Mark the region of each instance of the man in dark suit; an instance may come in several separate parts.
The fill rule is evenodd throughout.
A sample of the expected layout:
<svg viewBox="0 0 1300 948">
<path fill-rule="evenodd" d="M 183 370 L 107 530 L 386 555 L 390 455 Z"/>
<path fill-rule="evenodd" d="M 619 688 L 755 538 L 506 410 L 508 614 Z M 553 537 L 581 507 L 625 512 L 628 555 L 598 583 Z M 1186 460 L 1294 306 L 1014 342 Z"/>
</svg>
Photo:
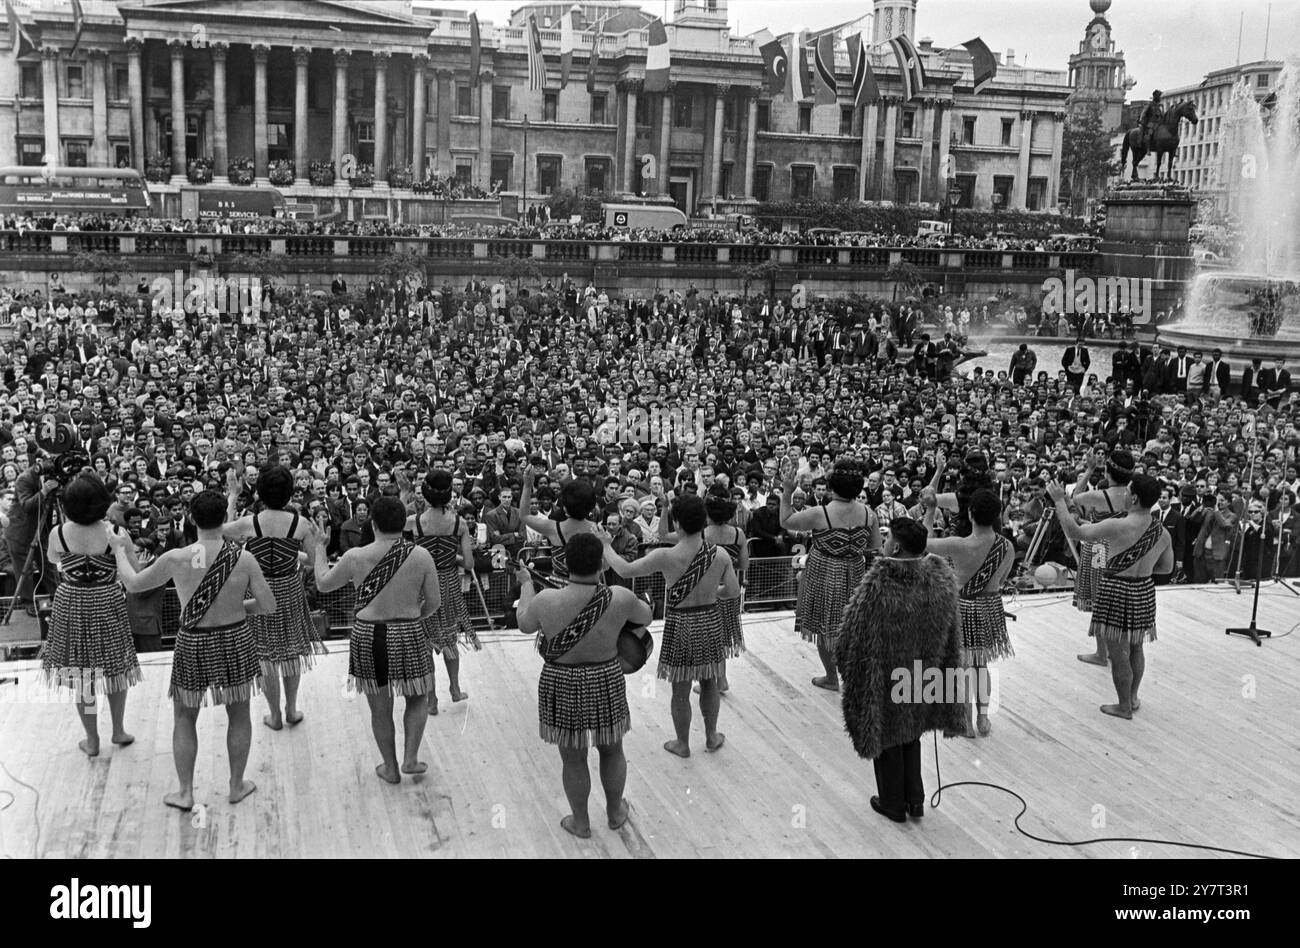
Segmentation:
<svg viewBox="0 0 1300 948">
<path fill-rule="evenodd" d="M 341 274 L 336 274 L 331 284 L 331 291 L 333 295 L 338 296 L 346 294 L 347 290 L 347 283 Z"/>
<path fill-rule="evenodd" d="M 1229 392 L 1231 381 L 1231 373 L 1230 366 L 1222 359 L 1222 349 L 1215 348 L 1212 352 L 1212 359 L 1205 374 L 1204 385 L 1204 393 L 1209 394 L 1216 394 L 1213 390 L 1217 385 L 1219 397 L 1226 396 Z"/>
<path fill-rule="evenodd" d="M 1111 360 L 1112 365 L 1111 378 L 1121 390 L 1138 370 L 1135 353 L 1130 349 L 1129 341 L 1122 341 L 1120 347 L 1113 352 Z"/>
<path fill-rule="evenodd" d="M 503 545 L 513 560 L 524 543 L 525 533 L 519 510 L 513 506 L 514 490 L 512 486 L 501 486 L 499 493 L 499 504 L 484 515 L 484 521 L 487 527 L 489 546 Z"/>
<path fill-rule="evenodd" d="M 1153 510 L 1153 515 L 1160 521 L 1171 536 L 1175 559 L 1173 575 L 1176 575 L 1181 567 L 1182 553 L 1186 543 L 1185 522 L 1181 506 L 1173 502 L 1173 487 L 1166 486 L 1162 488 L 1157 506 Z"/>
<path fill-rule="evenodd" d="M 1179 346 L 1175 357 L 1171 359 L 1165 371 L 1165 394 L 1180 394 L 1185 392 L 1187 388 L 1188 373 L 1192 360 L 1188 354 L 1185 346 Z"/>
<path fill-rule="evenodd" d="M 1275 359 L 1274 367 L 1262 369 L 1258 374 L 1259 385 L 1264 401 L 1274 409 L 1280 408 L 1281 399 L 1285 396 L 1290 387 L 1291 381 L 1290 373 L 1285 367 L 1285 358 L 1280 356 Z"/>
<path fill-rule="evenodd" d="M 1260 380 L 1262 359 L 1255 357 L 1250 365 L 1243 370 L 1241 386 L 1241 395 L 1248 405 L 1256 405 L 1260 391 Z"/>
<path fill-rule="evenodd" d="M 1081 335 L 1075 344 L 1066 348 L 1062 357 L 1061 364 L 1067 375 L 1067 380 L 1075 392 L 1079 392 L 1090 365 L 1090 355 Z"/>
</svg>

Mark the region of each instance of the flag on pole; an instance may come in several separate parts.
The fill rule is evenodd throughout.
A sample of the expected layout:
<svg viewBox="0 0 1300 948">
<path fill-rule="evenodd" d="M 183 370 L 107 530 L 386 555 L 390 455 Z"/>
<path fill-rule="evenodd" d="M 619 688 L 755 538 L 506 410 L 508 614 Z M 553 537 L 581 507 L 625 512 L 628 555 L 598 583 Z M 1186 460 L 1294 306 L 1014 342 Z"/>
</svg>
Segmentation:
<svg viewBox="0 0 1300 948">
<path fill-rule="evenodd" d="M 597 20 L 588 63 L 586 83 L 588 94 L 595 94 L 596 88 L 597 69 L 600 63 L 600 48 L 603 32 L 603 20 Z"/>
<path fill-rule="evenodd" d="M 664 92 L 668 91 L 670 68 L 670 54 L 666 30 L 662 21 L 656 18 L 649 26 L 649 42 L 646 59 L 646 73 L 644 87 L 645 92 Z"/>
<path fill-rule="evenodd" d="M 75 53 L 78 47 L 84 26 L 84 12 L 82 6 L 81 0 L 71 0 L 73 16 L 74 36 L 74 41 L 68 55 Z"/>
<path fill-rule="evenodd" d="M 786 87 L 789 60 L 786 52 L 781 43 L 766 28 L 756 35 L 756 43 L 764 60 L 765 68 L 764 82 L 767 91 L 773 94 L 780 94 Z"/>
<path fill-rule="evenodd" d="M 926 75 L 919 55 L 909 39 L 903 35 L 898 35 L 889 40 L 889 44 L 893 50 L 898 63 L 904 90 L 904 101 L 909 101 L 921 93 L 926 87 Z"/>
<path fill-rule="evenodd" d="M 815 46 L 816 104 L 833 104 L 838 101 L 838 88 L 835 70 L 835 39 L 833 33 L 827 32 L 819 37 Z"/>
<path fill-rule="evenodd" d="M 799 101 L 807 97 L 809 93 L 809 82 L 806 50 L 803 46 L 799 35 L 791 34 L 789 41 L 789 47 L 786 92 L 791 101 Z"/>
<path fill-rule="evenodd" d="M 9 24 L 11 47 L 16 58 L 36 51 L 36 44 L 21 21 L 11 0 L 4 0 L 6 16 Z"/>
<path fill-rule="evenodd" d="M 974 75 L 974 91 L 977 95 L 992 82 L 996 75 L 998 70 L 996 58 L 985 43 L 979 37 L 961 44 L 970 52 L 973 61 Z"/>
<path fill-rule="evenodd" d="M 476 13 L 470 13 L 469 20 L 471 38 L 470 53 L 470 62 L 471 82 L 472 86 L 477 87 L 480 81 L 481 61 L 481 35 L 479 23 Z"/>
<path fill-rule="evenodd" d="M 864 47 L 861 34 L 851 34 L 847 40 L 851 65 L 854 107 L 859 107 L 879 100 L 881 96 L 869 59 L 868 50 Z"/>
<path fill-rule="evenodd" d="M 572 64 L 575 41 L 573 25 L 574 15 L 580 9 L 576 5 L 570 10 L 565 12 L 561 17 L 560 31 L 561 70 L 560 89 L 567 87 Z"/>
<path fill-rule="evenodd" d="M 529 89 L 533 91 L 541 91 L 546 86 L 546 68 L 542 42 L 535 14 L 530 13 L 528 19 L 528 55 Z"/>
</svg>

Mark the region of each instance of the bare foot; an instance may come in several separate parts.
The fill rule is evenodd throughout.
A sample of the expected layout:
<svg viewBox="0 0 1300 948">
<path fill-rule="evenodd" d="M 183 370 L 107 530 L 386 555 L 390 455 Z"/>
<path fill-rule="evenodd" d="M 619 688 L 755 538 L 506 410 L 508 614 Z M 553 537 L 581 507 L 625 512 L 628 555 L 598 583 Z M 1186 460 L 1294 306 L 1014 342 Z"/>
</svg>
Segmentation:
<svg viewBox="0 0 1300 948">
<path fill-rule="evenodd" d="M 400 774 L 395 767 L 391 768 L 384 764 L 376 765 L 375 771 L 378 776 L 383 780 L 391 784 L 399 784 L 401 779 Z"/>
<path fill-rule="evenodd" d="M 89 757 L 93 758 L 98 756 L 100 752 L 99 740 L 95 739 L 93 742 L 88 739 L 84 739 L 78 742 L 78 747 Z"/>
<path fill-rule="evenodd" d="M 1105 714 L 1131 720 L 1133 715 L 1131 709 L 1127 709 L 1117 703 L 1112 705 L 1101 705 L 1100 710 Z"/>
<path fill-rule="evenodd" d="M 978 733 L 973 724 L 968 719 L 964 725 L 963 731 L 961 732 L 961 736 L 970 739 L 974 739 L 978 737 Z"/>
<path fill-rule="evenodd" d="M 135 740 L 134 735 L 124 732 L 113 735 L 112 740 L 113 744 L 124 747 L 132 744 Z"/>
<path fill-rule="evenodd" d="M 232 787 L 228 799 L 231 804 L 237 804 L 250 795 L 257 789 L 255 784 L 251 781 L 244 779 L 238 787 Z"/>
<path fill-rule="evenodd" d="M 725 676 L 719 680 L 719 690 L 720 694 L 726 694 L 729 690 L 729 682 Z"/>
<path fill-rule="evenodd" d="M 402 765 L 401 772 L 409 774 L 421 774 L 426 772 L 428 768 L 428 764 L 418 761 L 407 762 Z"/>
<path fill-rule="evenodd" d="M 630 815 L 630 805 L 626 799 L 622 799 L 616 809 L 608 812 L 608 825 L 611 830 L 619 830 L 627 821 Z"/>
<path fill-rule="evenodd" d="M 591 835 L 590 825 L 579 825 L 575 817 L 571 815 L 564 817 L 561 821 L 562 828 L 576 837 L 583 839 L 589 839 Z"/>
<path fill-rule="evenodd" d="M 668 741 L 663 745 L 664 749 L 671 753 L 683 758 L 688 758 L 690 755 L 689 744 L 674 739 Z"/>
<path fill-rule="evenodd" d="M 452 691 L 453 702 L 460 702 L 466 700 L 469 696 L 468 691 L 458 691 Z"/>
<path fill-rule="evenodd" d="M 296 710 L 291 711 L 286 709 L 284 717 L 285 722 L 290 726 L 294 726 L 300 723 L 304 720 L 303 712 Z"/>
<path fill-rule="evenodd" d="M 1131 703 L 1132 711 L 1136 712 L 1140 709 L 1141 703 L 1139 699 L 1135 696 L 1134 696 Z"/>
<path fill-rule="evenodd" d="M 986 737 L 991 733 L 991 723 L 987 714 L 979 714 L 977 720 L 977 728 L 979 736 Z"/>
<path fill-rule="evenodd" d="M 711 737 L 706 739 L 706 751 L 712 752 L 721 748 L 725 742 L 725 736 L 722 732 L 717 732 Z"/>
<path fill-rule="evenodd" d="M 194 804 L 192 791 L 177 791 L 164 795 L 164 801 L 165 805 L 187 812 L 192 810 Z"/>
<path fill-rule="evenodd" d="M 829 676 L 819 676 L 812 679 L 812 684 L 816 687 L 835 692 L 840 691 L 838 680 L 829 678 Z"/>
<path fill-rule="evenodd" d="M 1106 657 L 1091 653 L 1077 655 L 1077 659 L 1081 662 L 1094 665 L 1105 666 L 1109 665 Z"/>
<path fill-rule="evenodd" d="M 431 716 L 437 716 L 439 712 L 438 701 L 436 697 L 430 699 L 428 709 L 428 714 Z"/>
<path fill-rule="evenodd" d="M 263 723 L 269 728 L 275 731 L 280 731 L 283 727 L 283 723 L 279 716 L 268 714 L 263 716 Z"/>
</svg>

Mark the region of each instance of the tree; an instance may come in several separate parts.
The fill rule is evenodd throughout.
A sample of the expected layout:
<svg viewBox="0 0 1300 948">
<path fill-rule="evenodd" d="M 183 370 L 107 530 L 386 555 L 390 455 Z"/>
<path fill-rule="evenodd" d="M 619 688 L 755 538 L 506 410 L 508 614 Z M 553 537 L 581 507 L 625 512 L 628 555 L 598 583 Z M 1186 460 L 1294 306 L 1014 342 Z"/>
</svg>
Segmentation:
<svg viewBox="0 0 1300 948">
<path fill-rule="evenodd" d="M 885 280 L 894 283 L 893 299 L 897 302 L 899 286 L 903 287 L 907 295 L 914 295 L 919 289 L 923 282 L 920 270 L 914 265 L 906 261 L 900 261 L 889 266 L 885 274 Z"/>
<path fill-rule="evenodd" d="M 492 260 L 503 281 L 507 283 L 514 282 L 516 286 L 516 296 L 518 296 L 522 281 L 527 280 L 533 282 L 540 283 L 543 276 L 542 269 L 534 259 L 529 257 L 512 256 L 494 256 Z"/>
<path fill-rule="evenodd" d="M 1069 181 L 1072 212 L 1077 216 L 1082 213 L 1084 200 L 1113 176 L 1120 172 L 1110 140 L 1111 134 L 1105 127 L 1100 106 L 1094 102 L 1070 114 L 1064 131 L 1062 150 L 1062 178 Z"/>
<path fill-rule="evenodd" d="M 737 272 L 743 282 L 743 294 L 748 299 L 751 285 L 752 283 L 761 283 L 768 287 L 769 294 L 773 299 L 776 295 L 775 282 L 781 266 L 775 261 L 770 259 L 763 262 L 745 265 L 740 267 Z"/>
<path fill-rule="evenodd" d="M 118 287 L 122 275 L 134 272 L 129 267 L 123 266 L 121 254 L 112 254 L 100 251 L 82 251 L 75 254 L 72 261 L 74 270 L 81 272 L 95 274 L 98 280 L 101 294 L 106 293 L 109 286 Z"/>
<path fill-rule="evenodd" d="M 409 284 L 411 276 L 417 277 L 420 284 L 425 284 L 425 258 L 417 252 L 412 250 L 404 250 L 391 253 L 382 258 L 378 266 L 378 270 L 389 284 Z"/>
</svg>

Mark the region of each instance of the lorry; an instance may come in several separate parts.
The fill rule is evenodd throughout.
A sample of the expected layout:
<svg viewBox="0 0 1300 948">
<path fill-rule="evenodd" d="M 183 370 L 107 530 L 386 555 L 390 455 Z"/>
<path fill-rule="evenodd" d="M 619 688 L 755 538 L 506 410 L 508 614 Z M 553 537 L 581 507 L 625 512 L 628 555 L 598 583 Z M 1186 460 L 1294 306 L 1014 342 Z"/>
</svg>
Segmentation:
<svg viewBox="0 0 1300 948">
<path fill-rule="evenodd" d="M 603 209 L 605 227 L 621 229 L 648 229 L 668 231 L 686 228 L 688 222 L 685 214 L 674 205 L 604 204 Z"/>
</svg>

